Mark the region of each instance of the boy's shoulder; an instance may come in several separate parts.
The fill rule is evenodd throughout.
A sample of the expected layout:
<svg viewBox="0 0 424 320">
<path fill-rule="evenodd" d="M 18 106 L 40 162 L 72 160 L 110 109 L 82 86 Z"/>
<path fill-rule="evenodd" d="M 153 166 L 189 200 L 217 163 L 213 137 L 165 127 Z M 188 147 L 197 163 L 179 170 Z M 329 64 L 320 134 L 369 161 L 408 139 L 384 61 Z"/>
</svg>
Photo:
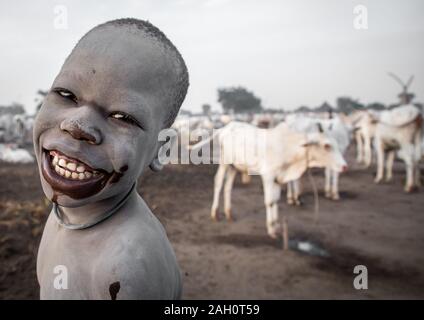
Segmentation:
<svg viewBox="0 0 424 320">
<path fill-rule="evenodd" d="M 129 208 L 132 212 L 128 215 L 126 220 L 115 229 L 119 233 L 109 239 L 110 243 L 107 254 L 104 254 L 97 265 L 96 277 L 102 278 L 100 282 L 112 286 L 109 290 L 115 290 L 119 285 L 120 298 L 137 296 L 141 299 L 175 299 L 180 297 L 181 291 L 181 277 L 175 254 L 167 237 L 165 230 L 159 221 L 140 197 L 135 208 Z"/>
<path fill-rule="evenodd" d="M 165 229 L 157 217 L 153 213 L 141 197 L 139 195 L 136 201 L 129 207 L 125 209 L 125 212 L 122 218 L 113 228 L 119 235 L 120 241 L 126 242 L 128 248 L 134 247 L 144 251 L 151 246 L 165 245 L 169 244 L 169 242 Z"/>
</svg>

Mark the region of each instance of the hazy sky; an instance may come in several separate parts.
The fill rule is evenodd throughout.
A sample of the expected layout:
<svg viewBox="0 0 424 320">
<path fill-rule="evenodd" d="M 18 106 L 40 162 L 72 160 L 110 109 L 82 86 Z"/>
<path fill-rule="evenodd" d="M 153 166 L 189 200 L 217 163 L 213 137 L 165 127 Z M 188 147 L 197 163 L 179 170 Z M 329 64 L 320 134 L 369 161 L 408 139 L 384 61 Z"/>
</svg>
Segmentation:
<svg viewBox="0 0 424 320">
<path fill-rule="evenodd" d="M 189 69 L 191 86 L 183 108 L 199 112 L 203 103 L 210 103 L 215 110 L 220 110 L 216 92 L 218 87 L 241 85 L 255 92 L 262 100 L 265 107 L 292 109 L 301 105 L 318 106 L 325 100 L 333 104 L 337 96 L 347 95 L 366 103 L 377 101 L 388 103 L 396 102 L 400 87 L 387 76 L 387 71 L 393 71 L 405 79 L 415 73 L 415 80 L 411 88 L 417 97 L 417 101 L 424 101 L 424 0 L 393 1 L 383 0 L 360 1 L 340 0 L 280 1 L 219 0 L 93 1 L 26 1 L 0 2 L 0 105 L 16 102 L 23 103 L 31 113 L 34 109 L 37 89 L 48 89 L 66 57 L 77 41 L 86 31 L 98 24 L 114 18 L 133 17 L 148 20 L 165 32 L 182 53 Z M 368 30 L 357 30 L 353 28 L 353 8 L 360 3 L 368 8 Z M 54 29 L 55 14 L 54 9 L 58 4 L 67 7 L 68 29 Z"/>
</svg>

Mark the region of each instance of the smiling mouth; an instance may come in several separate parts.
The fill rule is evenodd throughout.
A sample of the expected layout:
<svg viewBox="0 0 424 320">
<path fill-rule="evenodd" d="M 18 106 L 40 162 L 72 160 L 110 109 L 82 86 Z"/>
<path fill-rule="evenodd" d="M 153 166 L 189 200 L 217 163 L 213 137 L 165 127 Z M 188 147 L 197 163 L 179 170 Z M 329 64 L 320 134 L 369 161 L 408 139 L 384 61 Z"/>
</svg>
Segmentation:
<svg viewBox="0 0 424 320">
<path fill-rule="evenodd" d="M 105 186 L 112 174 L 100 169 L 94 169 L 78 159 L 72 158 L 57 150 L 49 150 L 43 149 L 42 154 L 43 159 L 42 164 L 42 173 L 45 179 L 50 185 L 56 193 L 65 194 L 75 199 L 85 198 L 93 195 L 101 191 Z"/>
<path fill-rule="evenodd" d="M 77 160 L 71 159 L 57 151 L 54 150 L 49 152 L 50 159 L 51 165 L 54 169 L 56 173 L 67 179 L 76 180 L 84 180 L 92 178 L 98 176 L 99 172 L 90 168 L 86 165 Z"/>
</svg>

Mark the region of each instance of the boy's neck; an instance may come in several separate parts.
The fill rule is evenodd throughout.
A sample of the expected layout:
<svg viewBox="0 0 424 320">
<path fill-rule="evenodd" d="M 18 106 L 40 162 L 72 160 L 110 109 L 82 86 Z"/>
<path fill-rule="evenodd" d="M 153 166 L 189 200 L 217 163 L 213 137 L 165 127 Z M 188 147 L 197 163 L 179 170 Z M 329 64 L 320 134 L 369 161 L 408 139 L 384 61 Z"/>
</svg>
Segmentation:
<svg viewBox="0 0 424 320">
<path fill-rule="evenodd" d="M 130 203 L 136 200 L 138 194 L 135 187 L 130 189 L 125 192 L 110 198 L 99 201 L 94 203 L 90 203 L 80 207 L 73 208 L 60 206 L 60 210 L 64 219 L 66 223 L 75 225 L 91 223 L 92 222 L 104 215 L 115 207 L 126 197 L 125 202 L 117 211 L 119 211 Z"/>
</svg>

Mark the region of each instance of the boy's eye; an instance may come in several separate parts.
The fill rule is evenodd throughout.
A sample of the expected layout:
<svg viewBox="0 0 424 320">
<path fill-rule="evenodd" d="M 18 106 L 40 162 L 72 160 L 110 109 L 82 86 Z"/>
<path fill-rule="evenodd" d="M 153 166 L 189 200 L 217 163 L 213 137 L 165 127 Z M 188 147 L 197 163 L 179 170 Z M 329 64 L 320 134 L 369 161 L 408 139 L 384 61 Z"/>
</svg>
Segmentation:
<svg viewBox="0 0 424 320">
<path fill-rule="evenodd" d="M 139 127 L 142 129 L 142 128 L 138 121 L 131 116 L 127 114 L 120 112 L 114 112 L 109 116 L 115 119 L 117 119 Z"/>
<path fill-rule="evenodd" d="M 324 145 L 325 150 L 330 151 L 331 149 L 331 145 L 327 143 Z"/>
<path fill-rule="evenodd" d="M 77 101 L 77 99 L 75 95 L 70 91 L 66 89 L 60 88 L 56 88 L 52 90 L 59 95 L 64 98 L 72 101 L 76 103 Z"/>
</svg>

